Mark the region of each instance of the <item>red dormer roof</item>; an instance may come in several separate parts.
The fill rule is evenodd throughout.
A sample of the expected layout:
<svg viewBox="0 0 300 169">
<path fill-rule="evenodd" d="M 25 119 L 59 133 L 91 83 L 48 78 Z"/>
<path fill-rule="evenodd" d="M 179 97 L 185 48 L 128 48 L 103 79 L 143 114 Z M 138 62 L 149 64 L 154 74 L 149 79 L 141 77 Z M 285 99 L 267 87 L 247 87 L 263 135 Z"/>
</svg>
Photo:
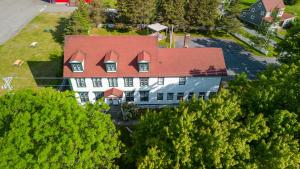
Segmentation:
<svg viewBox="0 0 300 169">
<path fill-rule="evenodd" d="M 144 51 L 143 51 L 138 54 L 138 58 L 137 60 L 138 62 L 147 61 L 145 62 L 150 62 L 151 58 L 150 54 L 148 52 Z"/>
<path fill-rule="evenodd" d="M 104 62 L 113 61 L 113 62 L 117 62 L 118 58 L 118 54 L 114 51 L 113 50 L 109 51 L 108 53 L 106 53 L 104 58 Z"/>
<path fill-rule="evenodd" d="M 283 0 L 262 0 L 262 1 L 264 5 L 266 10 L 269 12 L 273 11 L 275 8 L 279 8 L 280 9 L 285 8 L 285 6 L 283 2 Z"/>
<path fill-rule="evenodd" d="M 112 89 L 107 90 L 104 92 L 104 96 L 105 98 L 114 97 L 123 97 L 123 91 L 115 88 L 110 88 Z"/>
<path fill-rule="evenodd" d="M 78 62 L 83 62 L 85 60 L 86 54 L 80 50 L 79 50 L 75 52 L 71 57 L 69 61 L 71 62 L 75 62 L 73 61 Z"/>
</svg>

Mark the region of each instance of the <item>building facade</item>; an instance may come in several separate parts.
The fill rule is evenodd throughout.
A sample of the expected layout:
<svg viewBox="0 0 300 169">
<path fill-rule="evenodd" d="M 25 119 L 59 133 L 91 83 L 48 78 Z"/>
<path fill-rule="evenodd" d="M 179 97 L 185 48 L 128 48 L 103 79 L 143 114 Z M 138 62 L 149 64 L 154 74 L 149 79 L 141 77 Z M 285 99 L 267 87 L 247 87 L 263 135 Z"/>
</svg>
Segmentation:
<svg viewBox="0 0 300 169">
<path fill-rule="evenodd" d="M 106 103 L 115 105 L 127 102 L 133 103 L 142 106 L 155 106 L 177 104 L 183 99 L 191 99 L 193 96 L 206 98 L 218 92 L 222 77 L 227 75 L 222 49 L 216 48 L 180 48 L 168 49 L 158 48 L 157 40 L 153 37 L 147 36 L 115 36 L 111 37 L 105 36 L 67 36 L 65 42 L 64 69 L 64 78 L 70 79 L 68 80 L 76 94 L 77 99 L 80 103 L 93 102 L 103 97 Z"/>
<path fill-rule="evenodd" d="M 283 0 L 258 0 L 256 3 L 252 4 L 250 8 L 248 9 L 243 10 L 240 16 L 240 19 L 246 22 L 250 23 L 254 25 L 259 25 L 263 23 L 264 22 L 272 22 L 273 18 L 274 17 L 272 13 L 276 10 L 278 10 L 276 14 L 279 19 L 279 22 L 272 26 L 276 27 L 280 26 L 284 27 L 285 26 L 295 18 L 294 16 L 288 13 L 284 12 L 285 8 L 285 6 L 283 2 Z"/>
</svg>

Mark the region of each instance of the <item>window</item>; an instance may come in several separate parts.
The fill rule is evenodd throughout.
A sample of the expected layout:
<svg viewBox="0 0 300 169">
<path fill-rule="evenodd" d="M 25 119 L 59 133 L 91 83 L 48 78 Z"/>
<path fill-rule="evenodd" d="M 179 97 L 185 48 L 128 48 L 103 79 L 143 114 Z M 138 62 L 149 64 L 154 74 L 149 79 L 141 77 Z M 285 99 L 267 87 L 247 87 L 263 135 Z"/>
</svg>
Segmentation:
<svg viewBox="0 0 300 169">
<path fill-rule="evenodd" d="M 174 93 L 167 93 L 167 100 L 173 100 L 174 96 Z"/>
<path fill-rule="evenodd" d="M 198 98 L 201 99 L 199 98 L 203 98 L 204 100 L 206 93 L 204 92 L 199 92 Z"/>
<path fill-rule="evenodd" d="M 101 78 L 92 78 L 93 86 L 94 87 L 102 87 L 102 83 Z"/>
<path fill-rule="evenodd" d="M 255 8 L 253 8 L 252 7 L 251 12 L 255 12 Z"/>
<path fill-rule="evenodd" d="M 177 100 L 183 100 L 184 96 L 184 93 L 183 92 L 179 92 L 178 94 L 177 92 Z"/>
<path fill-rule="evenodd" d="M 157 100 L 163 100 L 163 93 L 157 93 Z"/>
<path fill-rule="evenodd" d="M 190 92 L 188 96 L 188 100 L 191 100 L 193 98 L 194 94 L 193 92 Z"/>
<path fill-rule="evenodd" d="M 140 78 L 140 86 L 142 87 L 150 85 L 149 84 L 149 78 Z"/>
<path fill-rule="evenodd" d="M 109 72 L 116 72 L 117 67 L 116 69 L 116 63 L 105 63 L 106 67 L 106 71 Z"/>
<path fill-rule="evenodd" d="M 141 102 L 145 102 L 149 101 L 149 91 L 141 91 L 139 92 L 140 94 L 140 100 Z"/>
<path fill-rule="evenodd" d="M 95 100 L 98 100 L 102 98 L 103 96 L 104 98 L 104 93 L 102 92 L 94 92 L 95 98 Z"/>
<path fill-rule="evenodd" d="M 118 87 L 118 83 L 117 78 L 108 78 L 109 86 L 110 87 Z"/>
<path fill-rule="evenodd" d="M 83 70 L 82 64 L 80 63 L 73 63 L 71 64 L 73 72 L 82 72 Z"/>
<path fill-rule="evenodd" d="M 260 7 L 262 7 L 262 3 L 261 2 L 257 5 Z"/>
<path fill-rule="evenodd" d="M 255 17 L 254 15 L 251 15 L 251 18 L 252 20 L 256 18 Z"/>
<path fill-rule="evenodd" d="M 124 78 L 124 86 L 127 87 L 133 87 L 133 78 Z"/>
<path fill-rule="evenodd" d="M 261 16 L 264 16 L 265 14 L 265 12 L 263 11 L 261 11 Z"/>
<path fill-rule="evenodd" d="M 125 94 L 126 102 L 133 102 L 134 100 L 134 91 L 125 91 Z"/>
<path fill-rule="evenodd" d="M 179 85 L 185 85 L 186 81 L 186 77 L 179 77 Z"/>
<path fill-rule="evenodd" d="M 159 77 L 158 80 L 158 85 L 164 85 L 164 78 L 163 77 Z"/>
<path fill-rule="evenodd" d="M 82 103 L 88 102 L 89 100 L 88 92 L 78 92 L 81 102 Z"/>
<path fill-rule="evenodd" d="M 76 81 L 77 87 L 86 87 L 85 78 L 77 78 L 75 79 Z"/>
<path fill-rule="evenodd" d="M 149 63 L 139 63 L 139 71 L 142 72 L 148 72 L 149 70 Z"/>
</svg>

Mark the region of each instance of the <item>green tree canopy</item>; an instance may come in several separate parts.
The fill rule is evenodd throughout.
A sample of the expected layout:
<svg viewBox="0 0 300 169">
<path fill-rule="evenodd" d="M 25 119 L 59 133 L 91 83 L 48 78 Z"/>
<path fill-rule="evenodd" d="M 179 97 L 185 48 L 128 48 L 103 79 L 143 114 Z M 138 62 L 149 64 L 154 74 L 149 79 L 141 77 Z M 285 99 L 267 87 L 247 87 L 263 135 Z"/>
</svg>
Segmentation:
<svg viewBox="0 0 300 169">
<path fill-rule="evenodd" d="M 107 106 L 101 103 L 93 105 L 80 106 L 74 98 L 74 94 L 69 92 L 63 93 L 57 92 L 51 89 L 43 89 L 37 91 L 29 90 L 25 90 L 7 94 L 0 97 L 0 168 L 14 168 L 18 169 L 31 168 L 44 168 L 42 169 L 53 168 L 114 168 L 114 159 L 120 157 L 120 148 L 121 144 L 118 139 L 119 135 L 109 116 L 104 114 L 99 110 L 106 110 Z"/>
<path fill-rule="evenodd" d="M 262 113 L 245 112 L 240 106 L 240 100 L 236 95 L 232 95 L 224 89 L 219 95 L 207 101 L 194 99 L 190 102 L 180 104 L 178 108 L 170 109 L 172 108 L 165 109 L 160 112 L 149 112 L 142 118 L 134 133 L 133 140 L 135 145 L 129 150 L 128 161 L 136 161 L 138 168 L 224 168 L 288 168 L 286 167 L 294 168 L 299 165 L 299 141 L 296 135 L 299 131 L 299 123 L 297 120 L 297 115 L 288 111 L 276 111 L 270 120 Z"/>
<path fill-rule="evenodd" d="M 136 24 L 148 24 L 154 19 L 156 6 L 156 0 L 146 0 L 148 1 L 140 0 L 119 0 L 117 1 L 117 5 L 120 15 L 120 19 L 122 22 Z"/>
<path fill-rule="evenodd" d="M 84 35 L 88 34 L 91 27 L 89 13 L 88 5 L 82 0 L 79 0 L 78 10 L 77 8 L 71 15 L 67 23 L 66 22 L 65 33 L 67 35 Z"/>
<path fill-rule="evenodd" d="M 157 20 L 162 23 L 168 25 L 168 26 L 173 25 L 177 28 L 181 28 L 185 27 L 186 22 L 185 19 L 185 9 L 186 1 L 184 0 L 158 0 L 157 3 Z"/>
<path fill-rule="evenodd" d="M 105 10 L 104 12 L 105 8 L 104 5 L 103 0 L 93 0 L 91 4 L 89 9 L 90 13 L 90 17 L 92 22 L 93 22 L 95 26 L 99 26 L 97 25 L 100 24 L 105 21 L 106 16 L 105 15 Z"/>
<path fill-rule="evenodd" d="M 279 53 L 279 60 L 281 63 L 290 64 L 300 61 L 300 20 L 298 19 L 295 21 L 294 22 L 292 28 L 288 29 L 288 33 L 286 36 L 285 40 L 281 41 L 278 46 L 277 49 L 277 50 Z"/>
</svg>

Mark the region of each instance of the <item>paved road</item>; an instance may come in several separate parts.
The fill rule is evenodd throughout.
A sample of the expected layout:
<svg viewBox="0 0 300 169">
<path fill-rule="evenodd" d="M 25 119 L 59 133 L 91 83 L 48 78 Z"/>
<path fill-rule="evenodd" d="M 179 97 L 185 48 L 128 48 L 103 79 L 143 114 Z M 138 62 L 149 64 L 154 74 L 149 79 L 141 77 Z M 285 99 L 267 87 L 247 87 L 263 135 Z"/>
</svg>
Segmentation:
<svg viewBox="0 0 300 169">
<path fill-rule="evenodd" d="M 73 7 L 68 7 L 65 5 L 60 5 L 50 4 L 42 0 L 15 0 L 17 1 L 9 0 L 0 0 L 0 45 L 2 44 L 15 35 L 28 23 L 37 15 L 42 12 L 70 12 L 74 10 L 76 9 Z"/>
<path fill-rule="evenodd" d="M 0 0 L 0 45 L 2 44 L 13 36 L 17 33 L 33 18 L 38 14 L 44 10 L 46 9 L 46 7 L 47 3 L 43 1 L 39 0 L 19 0 L 15 1 L 11 0 Z"/>
<path fill-rule="evenodd" d="M 249 76 L 251 78 L 255 78 L 255 75 L 266 68 L 267 64 L 276 64 L 277 62 L 275 58 L 257 56 L 253 56 L 252 54 L 248 52 L 242 47 L 234 42 L 227 40 L 214 39 L 206 38 L 192 38 L 190 43 L 190 47 L 215 47 L 222 48 L 224 53 L 225 60 L 227 68 L 228 75 L 235 75 L 239 73 L 246 72 Z M 183 38 L 177 38 L 176 43 L 176 47 L 183 47 Z"/>
</svg>

